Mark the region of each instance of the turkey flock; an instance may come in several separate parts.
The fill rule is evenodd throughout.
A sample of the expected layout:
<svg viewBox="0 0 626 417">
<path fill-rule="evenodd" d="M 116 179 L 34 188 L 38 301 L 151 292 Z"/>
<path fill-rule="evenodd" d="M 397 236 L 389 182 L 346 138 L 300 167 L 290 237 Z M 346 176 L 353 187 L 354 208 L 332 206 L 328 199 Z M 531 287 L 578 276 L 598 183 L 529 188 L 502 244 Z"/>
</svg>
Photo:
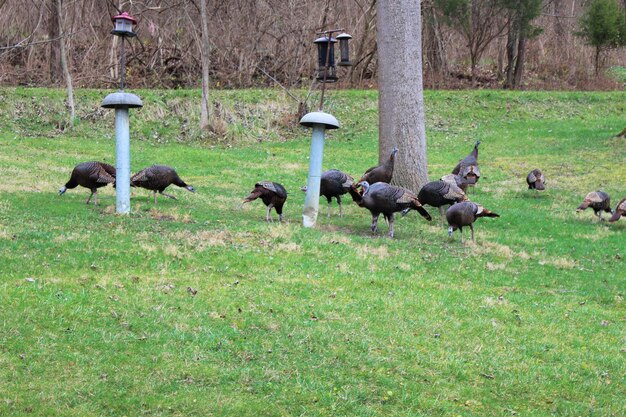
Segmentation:
<svg viewBox="0 0 626 417">
<path fill-rule="evenodd" d="M 339 209 L 339 216 L 343 217 L 342 196 L 349 194 L 357 205 L 368 210 L 372 214 L 371 231 L 378 232 L 378 217 L 382 214 L 388 225 L 388 236 L 394 238 L 395 214 L 400 212 L 402 216 L 415 209 L 427 222 L 433 219 L 424 206 L 430 206 L 439 209 L 442 227 L 447 221 L 449 237 L 458 229 L 463 244 L 463 227 L 469 227 L 474 242 L 474 224 L 479 217 L 498 218 L 498 214 L 469 199 L 467 187 L 476 187 L 481 176 L 478 160 L 478 149 L 481 142 L 477 141 L 469 155 L 459 161 L 450 173 L 439 180 L 426 183 L 417 193 L 402 187 L 391 185 L 398 148 L 394 146 L 384 164 L 368 168 L 357 182 L 348 173 L 335 169 L 323 172 L 320 179 L 320 197 L 325 197 L 328 203 L 327 217 L 331 215 L 332 199 L 336 199 Z M 92 200 L 97 206 L 97 189 L 111 183 L 115 188 L 116 169 L 108 163 L 93 161 L 78 164 L 73 170 L 69 180 L 59 191 L 60 195 L 80 185 L 91 191 L 87 204 Z M 165 165 L 152 165 L 131 176 L 130 187 L 140 187 L 153 192 L 155 205 L 157 201 L 157 193 L 176 201 L 175 197 L 164 192 L 167 187 L 174 185 L 195 193 L 195 188 L 182 180 L 173 168 Z M 258 181 L 242 204 L 261 199 L 266 207 L 265 221 L 273 221 L 270 210 L 275 209 L 279 221 L 284 221 L 283 208 L 288 196 L 287 190 L 279 183 L 271 181 Z M 601 222 L 603 212 L 611 214 L 609 222 L 615 222 L 626 213 L 626 198 L 622 199 L 612 211 L 609 195 L 602 191 L 595 191 L 587 194 L 576 211 L 579 212 L 591 207 Z M 525 178 L 530 190 L 543 191 L 547 182 L 541 169 L 532 169 Z M 300 189 L 306 193 L 308 188 L 304 186 Z"/>
</svg>

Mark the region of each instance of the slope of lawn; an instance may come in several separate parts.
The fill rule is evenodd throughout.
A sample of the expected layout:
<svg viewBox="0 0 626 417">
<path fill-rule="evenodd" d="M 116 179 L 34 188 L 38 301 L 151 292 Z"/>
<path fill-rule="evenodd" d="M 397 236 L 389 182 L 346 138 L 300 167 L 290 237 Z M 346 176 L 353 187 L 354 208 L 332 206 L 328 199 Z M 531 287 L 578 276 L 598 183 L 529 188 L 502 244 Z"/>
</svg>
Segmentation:
<svg viewBox="0 0 626 417">
<path fill-rule="evenodd" d="M 199 91 L 139 91 L 145 108 L 131 111 L 131 156 L 133 172 L 155 163 L 172 165 L 197 194 L 173 186 L 167 190 L 179 200 L 159 197 L 156 206 L 148 190 L 132 189 L 132 214 L 116 216 L 114 189 L 101 189 L 98 206 L 84 204 L 90 192 L 82 187 L 57 195 L 76 163 L 91 160 L 115 161 L 114 114 L 98 107 L 106 91 L 77 91 L 78 121 L 72 130 L 67 129 L 63 90 L 0 89 L 0 415 L 111 416 L 459 416 L 625 415 L 626 393 L 626 220 L 599 223 L 592 210 L 574 212 L 588 192 L 601 189 L 612 195 L 612 206 L 626 196 L 626 139 L 613 137 L 626 126 L 626 93 L 501 92 L 497 91 L 425 92 L 430 178 L 442 177 L 481 140 L 479 160 L 483 176 L 469 197 L 502 216 L 476 222 L 476 242 L 461 244 L 457 231 L 450 240 L 435 208 L 431 224 L 414 212 L 396 221 L 396 239 L 388 239 L 382 219 L 378 235 L 369 230 L 371 215 L 345 198 L 344 217 L 339 218 L 335 202 L 330 218 L 323 199 L 316 229 L 301 228 L 302 186 L 306 183 L 310 132 L 294 125 L 295 104 L 281 92 L 270 90 L 212 91 L 221 135 L 203 134 L 197 130 Z M 377 161 L 377 93 L 373 91 L 331 91 L 325 108 L 340 120 L 343 128 L 328 133 L 323 167 L 342 169 L 357 178 Z M 259 179 L 280 182 L 289 190 L 284 224 L 264 222 L 265 208 L 259 200 L 241 207 L 241 202 Z M 546 192 L 527 191 L 524 176 L 537 166 L 546 174 Z"/>
</svg>

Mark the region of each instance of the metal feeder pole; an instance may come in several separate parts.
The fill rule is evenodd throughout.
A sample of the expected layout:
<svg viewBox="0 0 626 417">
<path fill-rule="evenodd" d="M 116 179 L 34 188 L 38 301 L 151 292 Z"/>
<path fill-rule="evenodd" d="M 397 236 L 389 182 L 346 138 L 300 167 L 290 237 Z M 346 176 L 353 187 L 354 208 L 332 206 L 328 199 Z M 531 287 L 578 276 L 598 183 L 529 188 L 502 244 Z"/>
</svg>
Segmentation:
<svg viewBox="0 0 626 417">
<path fill-rule="evenodd" d="M 322 34 L 328 34 L 328 44 L 327 48 L 324 74 L 320 104 L 318 112 L 312 112 L 304 115 L 300 121 L 300 125 L 313 128 L 310 156 L 310 161 L 307 185 L 307 190 L 304 203 L 303 214 L 303 226 L 309 228 L 315 226 L 319 210 L 319 205 L 320 189 L 325 133 L 325 129 L 336 129 L 340 127 L 339 123 L 333 115 L 322 112 L 327 73 L 328 75 L 330 49 L 332 34 L 337 31 L 343 31 L 343 29 L 338 29 L 332 31 L 322 32 Z"/>
<path fill-rule="evenodd" d="M 103 100 L 101 107 L 106 108 L 115 108 L 116 150 L 116 212 L 120 214 L 126 214 L 130 213 L 130 144 L 129 121 L 129 108 L 139 108 L 143 106 L 141 100 L 138 96 L 123 91 L 124 83 L 124 38 L 122 38 L 121 75 L 121 91 L 110 94 Z"/>
<path fill-rule="evenodd" d="M 307 114 L 300 120 L 300 124 L 304 126 L 313 128 L 310 157 L 310 161 L 307 186 L 307 190 L 304 203 L 303 216 L 303 227 L 314 227 L 316 223 L 319 210 L 319 203 L 320 189 L 325 131 L 327 129 L 336 129 L 340 127 L 339 123 L 335 117 L 327 113 L 321 112 L 312 112 Z"/>
</svg>

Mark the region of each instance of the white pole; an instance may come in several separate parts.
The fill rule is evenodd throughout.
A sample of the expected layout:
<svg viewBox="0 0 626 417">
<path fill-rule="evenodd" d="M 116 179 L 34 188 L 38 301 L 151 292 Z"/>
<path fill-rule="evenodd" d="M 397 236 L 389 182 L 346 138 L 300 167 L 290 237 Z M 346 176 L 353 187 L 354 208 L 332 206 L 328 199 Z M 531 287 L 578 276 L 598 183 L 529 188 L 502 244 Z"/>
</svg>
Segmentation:
<svg viewBox="0 0 626 417">
<path fill-rule="evenodd" d="M 116 145 L 116 209 L 117 213 L 124 214 L 130 213 L 130 146 L 129 123 L 129 114 L 128 107 L 117 107 L 115 111 Z"/>
<path fill-rule="evenodd" d="M 319 210 L 319 205 L 320 187 L 322 168 L 323 153 L 325 137 L 325 125 L 317 123 L 313 125 L 313 129 L 310 156 L 310 161 L 308 177 L 307 190 L 305 198 L 303 213 L 303 227 L 313 227 L 315 226 Z"/>
</svg>

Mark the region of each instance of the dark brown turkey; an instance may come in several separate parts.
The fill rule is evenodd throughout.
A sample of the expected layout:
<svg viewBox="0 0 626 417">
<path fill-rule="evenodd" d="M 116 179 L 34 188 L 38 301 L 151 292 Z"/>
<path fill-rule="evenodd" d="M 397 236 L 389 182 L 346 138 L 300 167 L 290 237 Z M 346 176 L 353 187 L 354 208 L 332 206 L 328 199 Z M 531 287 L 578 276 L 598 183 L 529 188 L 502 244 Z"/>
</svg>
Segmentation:
<svg viewBox="0 0 626 417">
<path fill-rule="evenodd" d="M 88 205 L 93 195 L 94 197 L 94 205 L 97 205 L 97 189 L 105 186 L 110 183 L 115 183 L 116 168 L 104 162 L 91 161 L 78 164 L 72 171 L 70 179 L 64 186 L 59 189 L 59 195 L 63 195 L 67 189 L 71 189 L 75 188 L 79 185 L 91 190 L 91 194 L 86 202 Z"/>
<path fill-rule="evenodd" d="M 538 169 L 534 169 L 528 174 L 526 179 L 529 189 L 545 190 L 545 177 L 543 173 Z"/>
<path fill-rule="evenodd" d="M 133 187 L 138 187 L 150 190 L 154 192 L 154 199 L 155 205 L 157 200 L 157 193 L 175 200 L 178 198 L 163 192 L 169 185 L 175 185 L 184 188 L 193 193 L 195 193 L 194 187 L 185 183 L 178 175 L 172 167 L 161 165 L 153 165 L 142 170 L 130 177 L 130 185 Z"/>
<path fill-rule="evenodd" d="M 371 231 L 377 232 L 377 224 L 380 214 L 383 214 L 389 225 L 389 236 L 394 238 L 394 213 L 401 211 L 405 214 L 412 209 L 416 210 L 425 218 L 430 222 L 432 219 L 428 212 L 423 208 L 415 194 L 409 190 L 396 186 L 381 182 L 375 183 L 371 185 L 366 181 L 359 183 L 363 190 L 359 205 L 368 209 L 372 215 Z M 356 202 L 359 199 L 358 192 L 350 191 Z"/>
<path fill-rule="evenodd" d="M 279 216 L 279 221 L 283 221 L 283 216 L 282 212 L 283 206 L 287 198 L 287 191 L 281 184 L 268 181 L 262 181 L 255 184 L 255 188 L 251 191 L 250 195 L 245 198 L 243 202 L 244 204 L 252 201 L 258 198 L 260 198 L 267 207 L 266 216 L 265 221 L 273 221 L 270 215 L 271 208 L 274 208 Z"/>
<path fill-rule="evenodd" d="M 624 198 L 618 203 L 612 216 L 609 220 L 609 222 L 614 222 L 620 219 L 620 217 L 626 214 L 626 198 Z"/>
<path fill-rule="evenodd" d="M 324 196 L 328 202 L 328 215 L 330 218 L 330 214 L 332 205 L 332 198 L 336 198 L 339 208 L 339 216 L 342 217 L 342 203 L 341 196 L 347 193 L 354 183 L 354 179 L 349 175 L 339 170 L 332 169 L 322 173 L 320 181 L 320 196 Z M 303 186 L 301 190 L 307 193 L 307 186 Z"/>
<path fill-rule="evenodd" d="M 395 157 L 398 151 L 398 147 L 394 147 L 392 150 L 388 159 L 384 164 L 367 169 L 358 183 L 364 182 L 368 182 L 369 184 L 373 184 L 379 182 L 390 183 L 393 176 Z"/>
<path fill-rule="evenodd" d="M 604 192 L 600 191 L 595 191 L 587 194 L 584 200 L 581 204 L 575 211 L 579 212 L 590 207 L 594 210 L 594 214 L 602 221 L 602 212 L 613 213 L 610 207 L 610 198 L 608 194 Z"/>
<path fill-rule="evenodd" d="M 428 205 L 439 208 L 442 226 L 444 225 L 444 206 L 449 205 L 468 200 L 466 195 L 463 190 L 454 183 L 443 181 L 434 181 L 426 184 L 421 188 L 417 196 L 418 199 L 422 205 Z"/>
<path fill-rule="evenodd" d="M 477 160 L 478 156 L 478 147 L 481 142 L 477 141 L 472 151 L 468 156 L 461 160 L 459 162 L 455 167 L 452 172 L 452 174 L 456 174 L 460 176 L 466 183 L 472 186 L 476 184 L 479 179 L 481 174 L 479 169 Z"/>
<path fill-rule="evenodd" d="M 446 214 L 446 218 L 449 226 L 448 231 L 448 235 L 451 237 L 454 230 L 459 229 L 461 236 L 461 243 L 463 243 L 463 237 L 462 228 L 465 226 L 470 226 L 472 241 L 474 241 L 474 230 L 473 223 L 480 217 L 499 217 L 499 215 L 486 209 L 482 205 L 468 201 L 462 202 L 452 205 L 448 210 Z"/>
</svg>

